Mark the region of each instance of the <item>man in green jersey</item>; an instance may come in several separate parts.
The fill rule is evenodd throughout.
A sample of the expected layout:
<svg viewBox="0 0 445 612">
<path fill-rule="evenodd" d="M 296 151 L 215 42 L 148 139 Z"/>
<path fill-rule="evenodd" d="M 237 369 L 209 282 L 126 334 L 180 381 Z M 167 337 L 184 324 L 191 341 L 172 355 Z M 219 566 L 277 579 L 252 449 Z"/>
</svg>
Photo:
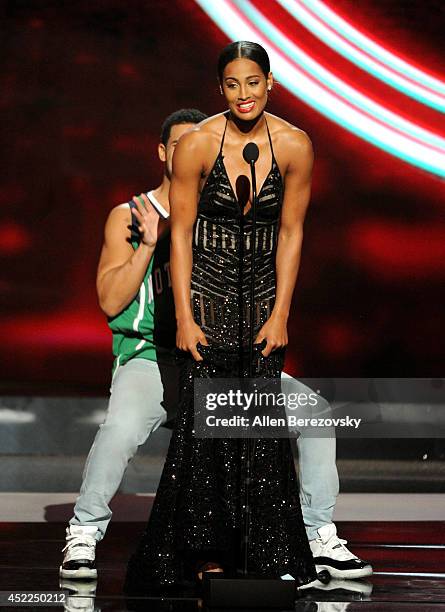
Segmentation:
<svg viewBox="0 0 445 612">
<path fill-rule="evenodd" d="M 64 560 L 59 573 L 64 578 L 96 578 L 95 553 L 96 542 L 102 539 L 112 515 L 109 504 L 120 484 L 129 461 L 151 433 L 166 421 L 167 413 L 163 406 L 164 391 L 161 378 L 178 377 L 173 355 L 176 328 L 169 270 L 169 191 L 173 153 L 180 136 L 207 116 L 195 109 L 184 109 L 171 114 L 163 124 L 158 152 L 159 157 L 164 166 L 164 175 L 161 183 L 157 188 L 111 210 L 105 226 L 104 241 L 97 272 L 97 289 L 100 306 L 106 315 L 113 334 L 113 352 L 115 356 L 109 405 L 105 420 L 100 427 L 86 461 L 81 488 L 67 532 Z"/>
<path fill-rule="evenodd" d="M 169 270 L 169 248 L 170 238 L 168 220 L 170 210 L 168 197 L 174 150 L 180 136 L 207 117 L 197 109 L 184 109 L 171 114 L 163 124 L 158 154 L 164 165 L 164 177 L 159 187 L 113 209 L 106 222 L 104 242 L 97 273 L 97 288 L 100 306 L 106 315 L 113 334 L 113 351 L 115 356 L 109 405 L 105 420 L 100 427 L 86 462 L 81 489 L 74 508 L 74 514 L 67 529 L 65 553 L 60 572 L 61 578 L 96 579 L 95 544 L 103 538 L 112 515 L 109 504 L 120 484 L 129 461 L 152 433 L 167 420 L 167 413 L 163 406 L 164 392 L 162 380 L 177 378 L 178 370 L 173 358 L 176 328 Z M 345 541 L 338 538 L 332 518 L 338 489 L 338 477 L 335 461 L 335 438 L 309 438 L 301 436 L 298 440 L 301 503 L 304 521 L 317 569 L 326 569 L 336 578 L 357 578 L 372 574 L 371 566 L 358 558 L 346 548 Z M 283 378 L 291 378 L 283 372 Z"/>
</svg>

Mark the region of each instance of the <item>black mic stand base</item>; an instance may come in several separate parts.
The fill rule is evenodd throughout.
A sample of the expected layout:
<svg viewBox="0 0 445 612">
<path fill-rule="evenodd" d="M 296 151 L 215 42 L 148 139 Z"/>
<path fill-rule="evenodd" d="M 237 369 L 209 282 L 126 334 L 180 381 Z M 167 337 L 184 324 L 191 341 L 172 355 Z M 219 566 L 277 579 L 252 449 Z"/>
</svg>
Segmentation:
<svg viewBox="0 0 445 612">
<path fill-rule="evenodd" d="M 242 609 L 267 609 L 294 610 L 297 596 L 296 584 L 295 580 L 284 580 L 272 578 L 258 577 L 225 578 L 215 573 L 212 577 L 212 572 L 203 572 L 202 596 L 204 604 L 209 608 Z"/>
</svg>

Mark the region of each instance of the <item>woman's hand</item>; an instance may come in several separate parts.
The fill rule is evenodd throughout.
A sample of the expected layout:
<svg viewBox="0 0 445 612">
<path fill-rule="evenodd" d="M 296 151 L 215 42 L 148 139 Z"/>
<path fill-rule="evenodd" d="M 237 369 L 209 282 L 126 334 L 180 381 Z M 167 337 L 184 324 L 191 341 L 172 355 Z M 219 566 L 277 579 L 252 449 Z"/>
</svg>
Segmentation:
<svg viewBox="0 0 445 612">
<path fill-rule="evenodd" d="M 176 343 L 178 348 L 184 351 L 189 351 L 197 362 L 203 360 L 197 349 L 197 343 L 207 346 L 208 344 L 205 335 L 201 329 L 191 317 L 189 320 L 182 322 L 178 321 L 177 326 Z"/>
<path fill-rule="evenodd" d="M 287 346 L 288 342 L 287 325 L 287 318 L 272 314 L 270 318 L 268 319 L 259 332 L 255 340 L 255 344 L 260 344 L 264 339 L 268 340 L 266 346 L 262 352 L 263 356 L 268 357 L 273 350 Z"/>
</svg>

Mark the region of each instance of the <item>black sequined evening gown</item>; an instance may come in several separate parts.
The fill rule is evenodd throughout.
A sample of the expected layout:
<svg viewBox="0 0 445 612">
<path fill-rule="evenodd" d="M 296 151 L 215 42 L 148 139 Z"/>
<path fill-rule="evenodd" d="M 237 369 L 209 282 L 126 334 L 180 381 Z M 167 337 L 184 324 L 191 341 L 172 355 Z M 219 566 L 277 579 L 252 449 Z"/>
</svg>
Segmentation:
<svg viewBox="0 0 445 612">
<path fill-rule="evenodd" d="M 241 371 L 247 374 L 250 306 L 250 279 L 252 223 L 250 211 L 243 215 L 225 169 L 223 158 L 224 131 L 220 151 L 201 194 L 194 231 L 191 289 L 194 319 L 203 330 L 210 346 L 201 348 L 203 362 L 196 362 L 190 357 L 184 370 L 178 414 L 157 494 L 145 532 L 128 565 L 125 590 L 132 593 L 144 592 L 151 587 L 184 584 L 193 579 L 197 562 L 218 561 L 229 574 L 242 566 L 242 541 L 244 487 L 243 462 L 243 441 L 239 439 L 206 439 L 193 437 L 193 378 L 198 377 L 237 377 Z M 316 576 L 301 513 L 297 481 L 289 439 L 257 439 L 253 453 L 249 496 L 251 511 L 251 526 L 249 552 L 249 572 L 273 578 L 289 573 L 301 584 L 314 580 Z M 267 128 L 272 154 L 272 167 L 258 194 L 256 255 L 255 310 L 255 335 L 271 314 L 275 296 L 275 255 L 282 196 L 282 179 L 273 152 L 270 134 Z M 255 349 L 255 376 L 267 378 L 279 378 L 283 367 L 284 351 L 276 351 L 266 358 Z"/>
</svg>

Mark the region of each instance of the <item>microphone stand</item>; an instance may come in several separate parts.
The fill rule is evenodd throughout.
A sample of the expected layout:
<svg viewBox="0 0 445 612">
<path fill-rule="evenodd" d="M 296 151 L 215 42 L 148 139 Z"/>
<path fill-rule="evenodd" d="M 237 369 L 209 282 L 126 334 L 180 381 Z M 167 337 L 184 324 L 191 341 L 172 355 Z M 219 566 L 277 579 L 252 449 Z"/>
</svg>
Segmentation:
<svg viewBox="0 0 445 612">
<path fill-rule="evenodd" d="M 258 157 L 258 147 L 254 153 L 257 153 L 256 157 L 245 155 L 248 144 L 243 152 L 244 158 L 248 157 L 251 172 L 252 194 L 252 223 L 251 246 L 251 264 L 250 287 L 249 336 L 249 352 L 248 375 L 249 380 L 252 379 L 254 372 L 253 362 L 254 358 L 254 338 L 255 316 L 254 300 L 255 294 L 255 265 L 256 233 L 257 192 L 255 163 Z M 244 446 L 246 462 L 245 468 L 245 494 L 244 517 L 244 531 L 243 535 L 244 551 L 244 558 L 243 575 L 247 577 L 248 573 L 248 562 L 250 531 L 250 517 L 249 490 L 251 471 L 251 464 L 252 456 L 251 441 L 248 437 L 244 442 Z"/>
</svg>

